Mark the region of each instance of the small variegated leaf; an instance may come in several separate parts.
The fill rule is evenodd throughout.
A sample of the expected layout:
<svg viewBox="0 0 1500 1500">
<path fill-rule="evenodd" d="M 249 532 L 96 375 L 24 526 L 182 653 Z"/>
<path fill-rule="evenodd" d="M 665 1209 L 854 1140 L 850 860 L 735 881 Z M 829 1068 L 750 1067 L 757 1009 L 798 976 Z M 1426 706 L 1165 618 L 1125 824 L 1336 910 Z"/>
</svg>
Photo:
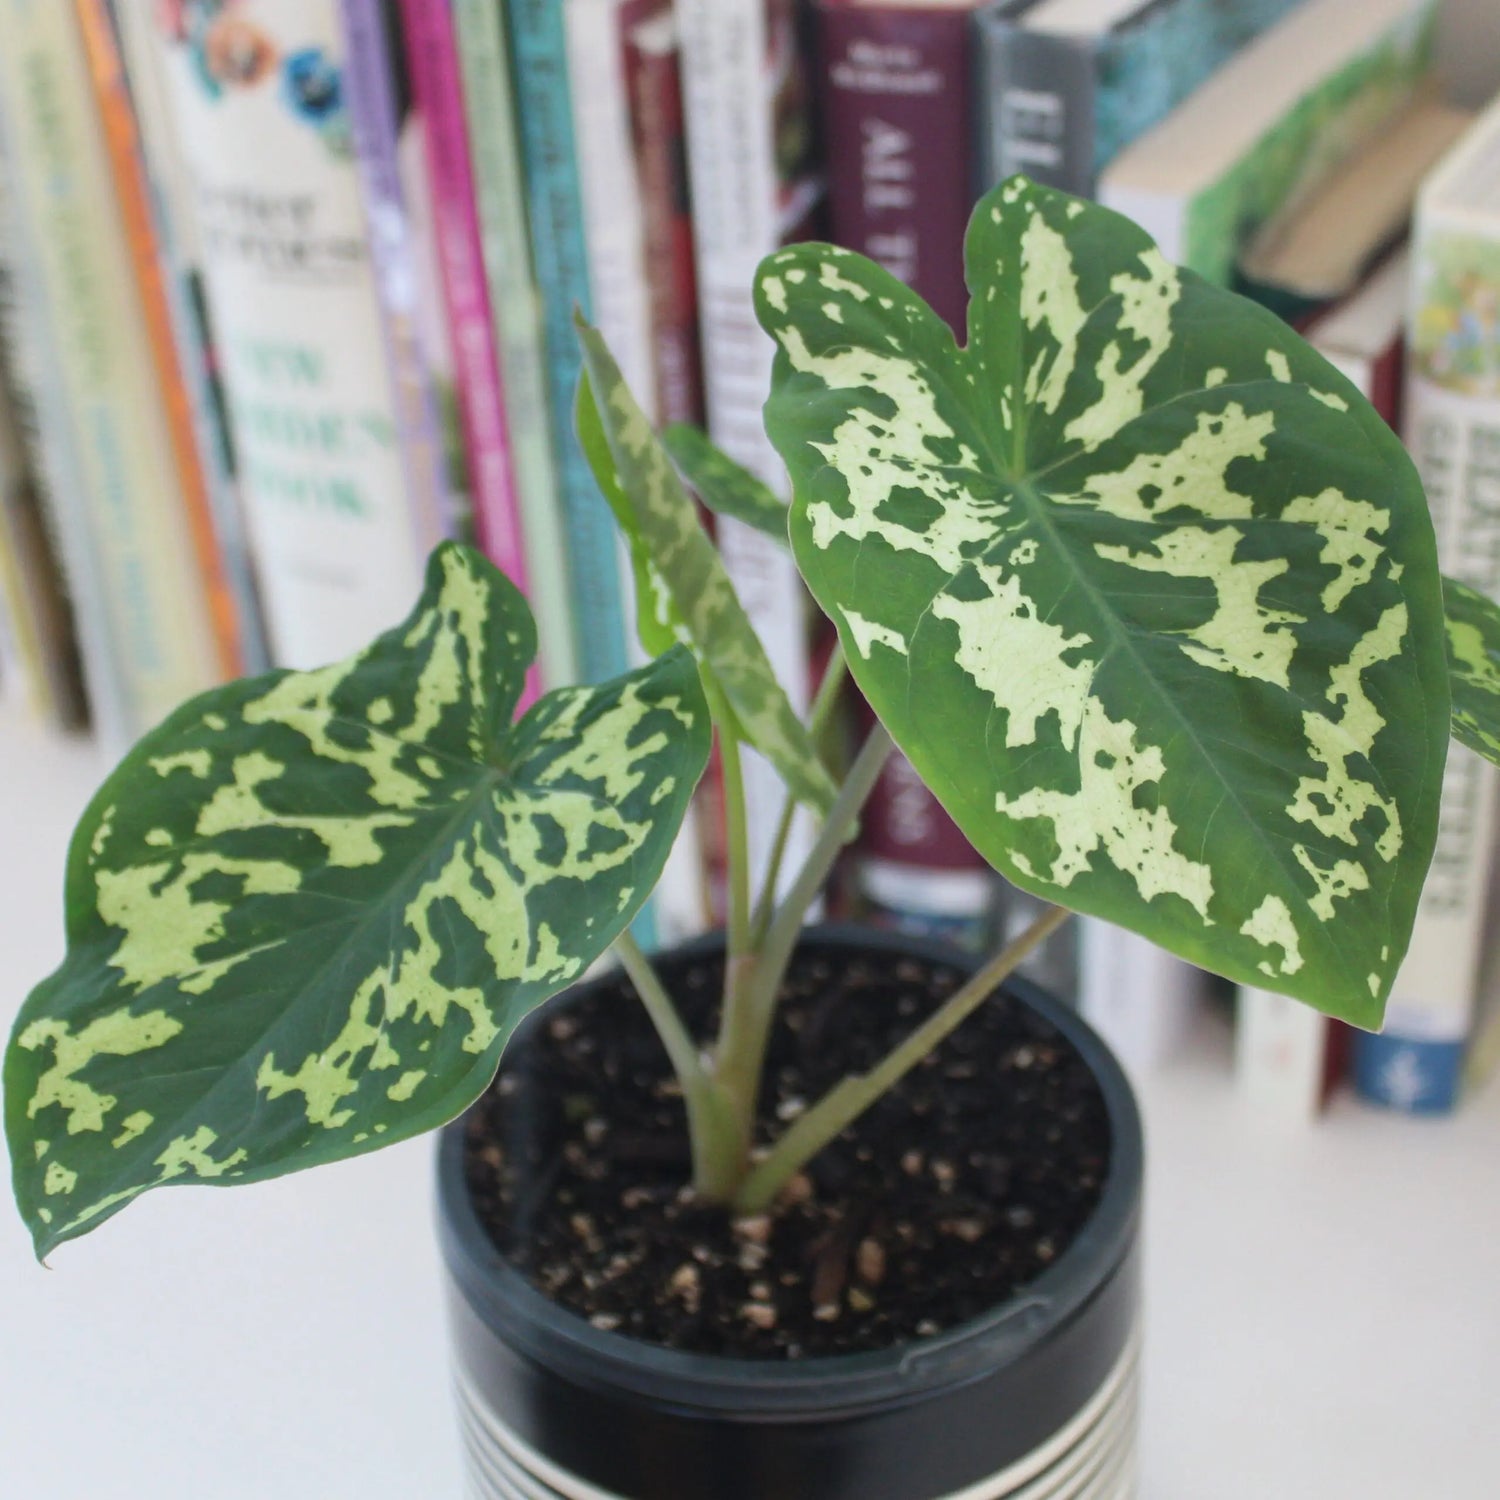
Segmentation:
<svg viewBox="0 0 1500 1500">
<path fill-rule="evenodd" d="M 423 596 L 408 619 L 358 655 L 319 671 L 275 673 L 216 689 L 184 705 L 132 751 L 100 789 L 76 831 L 67 870 L 67 956 L 24 1003 L 5 1060 L 5 1110 L 16 1194 L 40 1253 L 99 1224 L 143 1190 L 169 1183 L 251 1181 L 355 1154 L 422 1132 L 452 1118 L 483 1090 L 518 1019 L 580 974 L 624 928 L 654 885 L 708 756 L 710 725 L 695 662 L 682 648 L 607 684 L 552 692 L 511 722 L 537 641 L 522 595 L 476 553 L 448 543 L 433 555 Z"/>
<path fill-rule="evenodd" d="M 585 437 L 595 430 L 595 418 L 607 441 L 607 455 L 590 452 L 598 480 L 615 506 L 623 499 L 629 513 L 621 522 L 632 545 L 643 547 L 654 587 L 665 592 L 652 603 L 655 619 L 674 629 L 698 656 L 733 713 L 739 734 L 775 767 L 792 795 L 821 813 L 831 806 L 835 790 L 808 733 L 780 683 L 726 571 L 666 451 L 628 389 L 599 333 L 577 318 L 587 380 L 580 383 L 578 427 Z M 605 457 L 612 465 L 601 473 Z"/>
<path fill-rule="evenodd" d="M 838 625 L 854 678 L 901 748 L 978 849 L 1023 889 L 1134 929 L 1215 972 L 1297 996 L 1361 1024 L 1376 1024 L 1408 938 L 1434 839 L 1449 712 L 1433 532 L 1418 477 L 1396 438 L 1344 379 L 1270 313 L 1170 266 L 1140 229 L 1111 212 L 1013 178 L 979 203 L 965 245 L 971 303 L 966 346 L 910 290 L 860 256 L 821 245 L 797 245 L 768 258 L 757 277 L 758 315 L 778 346 L 766 427 L 793 475 L 792 548 L 809 587 Z"/>
<path fill-rule="evenodd" d="M 1500 765 L 1500 607 L 1478 590 L 1447 577 L 1443 581 L 1452 708 L 1452 733 L 1461 743 L 1487 759 Z"/>
<path fill-rule="evenodd" d="M 742 522 L 783 545 L 788 543 L 788 507 L 768 486 L 718 448 L 702 429 L 685 423 L 669 425 L 661 434 L 662 442 L 682 475 L 710 512 Z"/>
<path fill-rule="evenodd" d="M 575 424 L 580 447 L 609 506 L 629 550 L 635 592 L 637 637 L 646 652 L 655 657 L 678 643 L 691 646 L 690 634 L 638 528 L 634 525 L 634 512 L 621 484 L 586 368 L 580 373 L 575 402 Z"/>
</svg>

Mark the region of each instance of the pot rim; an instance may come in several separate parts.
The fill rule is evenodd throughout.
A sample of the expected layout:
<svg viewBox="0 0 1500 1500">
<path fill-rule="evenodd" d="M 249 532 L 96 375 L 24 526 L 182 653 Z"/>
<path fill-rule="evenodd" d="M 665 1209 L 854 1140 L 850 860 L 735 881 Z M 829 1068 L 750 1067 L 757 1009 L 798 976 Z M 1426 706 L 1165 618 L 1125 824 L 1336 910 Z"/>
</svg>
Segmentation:
<svg viewBox="0 0 1500 1500">
<path fill-rule="evenodd" d="M 1111 1127 L 1111 1162 L 1096 1209 L 1055 1263 L 1000 1307 L 931 1337 L 858 1354 L 810 1356 L 795 1360 L 748 1359 L 670 1349 L 599 1328 L 549 1299 L 503 1258 L 476 1216 L 464 1179 L 464 1115 L 442 1129 L 438 1147 L 437 1191 L 441 1248 L 448 1270 L 473 1311 L 510 1346 L 568 1380 L 602 1390 L 626 1389 L 681 1409 L 744 1420 L 801 1415 L 818 1417 L 855 1408 L 866 1412 L 980 1378 L 1000 1366 L 1018 1363 L 1084 1313 L 1127 1263 L 1137 1239 L 1143 1178 L 1143 1138 L 1139 1110 L 1122 1066 L 1083 1017 L 1028 980 L 1012 975 L 1002 987 L 1050 1022 L 1078 1052 L 1101 1089 Z M 975 958 L 942 942 L 848 924 L 823 924 L 806 928 L 797 946 L 857 947 L 878 953 L 897 953 L 972 972 Z M 723 945 L 722 933 L 711 933 L 668 950 L 663 956 L 688 958 Z"/>
</svg>

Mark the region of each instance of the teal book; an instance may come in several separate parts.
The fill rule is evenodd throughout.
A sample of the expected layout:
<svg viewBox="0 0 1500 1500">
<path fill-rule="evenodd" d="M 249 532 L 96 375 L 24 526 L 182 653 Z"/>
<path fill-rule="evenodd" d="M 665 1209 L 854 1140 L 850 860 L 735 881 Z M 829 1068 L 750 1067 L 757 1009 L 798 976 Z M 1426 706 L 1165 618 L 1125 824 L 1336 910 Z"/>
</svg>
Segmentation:
<svg viewBox="0 0 1500 1500">
<path fill-rule="evenodd" d="M 1019 171 L 1039 182 L 1083 196 L 1092 196 L 1099 173 L 1125 148 L 1159 122 L 1239 51 L 1301 4 L 1304 0 L 1003 0 L 975 16 L 980 86 L 976 102 L 980 191 Z"/>
<path fill-rule="evenodd" d="M 1157 242 L 1166 257 L 1220 285 L 1229 285 L 1240 248 L 1267 222 L 1388 125 L 1409 104 L 1431 71 L 1437 0 L 1310 0 L 1240 53 L 1173 112 L 1114 159 L 1098 179 L 1098 200 L 1137 221 Z"/>
<path fill-rule="evenodd" d="M 542 301 L 550 419 L 557 481 L 569 552 L 571 593 L 578 665 L 583 680 L 600 681 L 627 669 L 625 621 L 618 546 L 611 514 L 596 487 L 573 430 L 574 399 L 582 361 L 572 320 L 574 307 L 589 317 L 591 303 L 581 193 L 575 147 L 562 7 L 557 0 L 509 0 L 506 6 L 535 271 Z"/>
<path fill-rule="evenodd" d="M 504 394 L 512 455 L 521 508 L 544 688 L 560 686 L 577 680 L 566 539 L 560 508 L 546 385 L 548 375 L 541 306 L 532 260 L 518 124 L 506 34 L 494 0 L 454 0 L 453 17 L 459 46 L 482 251 L 496 339 L 504 372 Z"/>
</svg>

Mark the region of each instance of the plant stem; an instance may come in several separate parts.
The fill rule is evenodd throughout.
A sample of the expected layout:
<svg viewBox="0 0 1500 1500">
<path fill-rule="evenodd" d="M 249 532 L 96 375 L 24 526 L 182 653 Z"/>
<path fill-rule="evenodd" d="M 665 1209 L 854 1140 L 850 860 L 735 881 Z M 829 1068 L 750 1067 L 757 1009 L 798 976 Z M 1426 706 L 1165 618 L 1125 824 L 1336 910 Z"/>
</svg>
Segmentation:
<svg viewBox="0 0 1500 1500">
<path fill-rule="evenodd" d="M 744 1154 L 730 1103 L 712 1075 L 655 970 L 628 929 L 615 940 L 615 948 L 661 1040 L 683 1092 L 693 1160 L 695 1191 L 712 1200 L 721 1201 L 744 1175 Z"/>
<path fill-rule="evenodd" d="M 856 824 L 859 813 L 893 747 L 888 732 L 878 722 L 857 756 L 801 870 L 748 963 L 733 985 L 726 985 L 725 1014 L 714 1066 L 716 1078 L 736 1105 L 748 1148 L 752 1135 L 768 1035 L 785 970 L 811 904 L 822 887 L 837 856 Z"/>
<path fill-rule="evenodd" d="M 984 966 L 868 1073 L 843 1079 L 783 1134 L 768 1154 L 747 1175 L 734 1199 L 734 1208 L 743 1215 L 765 1212 L 793 1174 L 928 1054 L 985 1001 L 1003 979 L 1071 914 L 1066 908 L 1051 905 L 1022 933 Z"/>
<path fill-rule="evenodd" d="M 750 946 L 757 947 L 764 939 L 775 909 L 775 901 L 787 843 L 799 802 L 789 792 L 784 801 L 772 848 L 769 864 L 751 923 Z M 848 673 L 847 663 L 840 640 L 832 650 L 808 716 L 808 733 L 814 744 L 826 728 Z"/>
<path fill-rule="evenodd" d="M 747 815 L 742 762 L 738 738 L 727 724 L 727 712 L 722 718 L 716 711 L 723 779 L 728 887 L 727 931 L 730 960 L 744 954 L 749 944 L 750 927 L 749 904 L 749 852 Z"/>
</svg>

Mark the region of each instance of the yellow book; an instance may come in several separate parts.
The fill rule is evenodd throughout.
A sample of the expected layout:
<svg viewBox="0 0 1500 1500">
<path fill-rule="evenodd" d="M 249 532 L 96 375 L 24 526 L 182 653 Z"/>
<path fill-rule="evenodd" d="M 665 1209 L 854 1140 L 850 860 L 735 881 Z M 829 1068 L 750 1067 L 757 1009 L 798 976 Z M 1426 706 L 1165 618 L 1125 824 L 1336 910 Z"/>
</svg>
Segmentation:
<svg viewBox="0 0 1500 1500">
<path fill-rule="evenodd" d="M 152 364 L 151 344 L 94 99 L 88 63 L 72 7 L 38 0 L 0 0 L 0 106 L 6 113 L 16 205 L 29 230 L 26 240 L 38 305 L 32 308 L 57 370 L 79 484 L 75 492 L 57 494 L 56 504 L 84 510 L 100 594 L 120 669 L 127 733 L 139 733 L 220 675 L 209 608 L 189 533 L 167 422 Z"/>
</svg>

